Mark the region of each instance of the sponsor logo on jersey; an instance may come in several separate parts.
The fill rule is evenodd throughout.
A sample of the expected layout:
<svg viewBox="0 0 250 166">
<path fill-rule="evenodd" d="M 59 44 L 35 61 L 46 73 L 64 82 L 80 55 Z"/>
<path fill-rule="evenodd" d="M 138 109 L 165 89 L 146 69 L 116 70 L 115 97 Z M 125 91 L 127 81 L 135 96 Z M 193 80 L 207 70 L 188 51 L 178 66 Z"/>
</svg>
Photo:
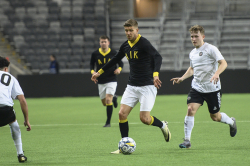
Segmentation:
<svg viewBox="0 0 250 166">
<path fill-rule="evenodd" d="M 217 110 L 217 108 L 218 107 L 214 106 L 213 110 Z"/>
<path fill-rule="evenodd" d="M 190 100 L 191 98 L 192 97 L 188 96 L 187 100 Z"/>
<path fill-rule="evenodd" d="M 203 52 L 201 52 L 200 51 L 199 56 L 202 56 L 203 54 Z"/>
</svg>

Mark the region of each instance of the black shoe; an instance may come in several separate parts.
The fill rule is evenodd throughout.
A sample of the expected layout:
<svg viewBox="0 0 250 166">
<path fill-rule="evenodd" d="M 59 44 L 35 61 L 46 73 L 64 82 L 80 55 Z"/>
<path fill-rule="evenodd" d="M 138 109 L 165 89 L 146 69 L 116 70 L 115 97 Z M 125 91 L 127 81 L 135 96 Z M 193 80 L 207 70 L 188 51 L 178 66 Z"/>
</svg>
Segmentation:
<svg viewBox="0 0 250 166">
<path fill-rule="evenodd" d="M 234 117 L 231 118 L 234 122 L 233 126 L 230 126 L 230 136 L 233 137 L 236 135 L 237 131 L 236 121 Z"/>
<path fill-rule="evenodd" d="M 18 157 L 18 161 L 21 163 L 27 161 L 27 157 L 22 154 L 20 154 L 16 157 Z"/>
<path fill-rule="evenodd" d="M 110 124 L 106 124 L 102 127 L 111 127 L 111 125 Z"/>
<path fill-rule="evenodd" d="M 117 96 L 115 94 L 113 97 L 113 104 L 116 109 L 118 105 L 117 100 Z"/>
<path fill-rule="evenodd" d="M 188 140 L 184 139 L 184 142 L 180 144 L 179 145 L 180 148 L 187 148 L 187 149 L 191 148 L 191 142 Z"/>
</svg>

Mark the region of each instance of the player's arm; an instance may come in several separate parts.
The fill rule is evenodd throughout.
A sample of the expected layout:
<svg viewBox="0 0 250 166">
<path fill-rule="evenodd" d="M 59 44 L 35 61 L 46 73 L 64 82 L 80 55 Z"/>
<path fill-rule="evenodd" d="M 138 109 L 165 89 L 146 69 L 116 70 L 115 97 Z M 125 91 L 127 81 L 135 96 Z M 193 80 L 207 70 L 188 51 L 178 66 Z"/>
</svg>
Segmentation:
<svg viewBox="0 0 250 166">
<path fill-rule="evenodd" d="M 104 67 L 100 69 L 96 74 L 92 75 L 92 76 L 91 80 L 95 82 L 96 84 L 97 82 L 97 78 L 108 69 L 120 61 L 121 61 L 121 60 L 125 55 L 121 50 L 120 52 L 121 48 L 116 55 L 107 63 L 103 66 Z"/>
<path fill-rule="evenodd" d="M 159 74 L 162 62 L 162 57 L 155 48 L 151 45 L 149 41 L 146 41 L 144 44 L 145 49 L 147 53 L 153 56 L 154 62 L 154 69 L 153 74 L 154 82 L 154 86 L 159 89 L 160 88 L 162 83 L 159 78 Z"/>
<path fill-rule="evenodd" d="M 192 76 L 193 76 L 193 74 L 194 72 L 192 67 L 190 66 L 182 77 L 179 77 L 173 78 L 169 81 L 173 81 L 173 86 L 176 82 L 178 84 L 185 80 L 186 79 Z"/>
<path fill-rule="evenodd" d="M 216 85 L 219 80 L 219 76 L 227 67 L 227 63 L 225 59 L 220 60 L 218 61 L 219 65 L 218 69 L 217 70 L 211 79 L 210 82 L 214 81 L 214 85 L 215 83 Z"/>
<path fill-rule="evenodd" d="M 119 75 L 122 70 L 124 64 L 121 59 L 118 63 L 118 67 L 119 66 L 114 72 L 114 74 L 118 75 L 118 73 Z"/>
<path fill-rule="evenodd" d="M 91 55 L 90 66 L 90 70 L 92 75 L 96 73 L 94 69 L 95 65 L 95 59 L 93 54 Z"/>
<path fill-rule="evenodd" d="M 25 98 L 24 95 L 18 95 L 17 98 L 19 100 L 20 104 L 24 117 L 24 125 L 27 126 L 27 131 L 30 131 L 31 129 L 30 123 L 29 123 L 28 108 L 27 103 Z"/>
</svg>

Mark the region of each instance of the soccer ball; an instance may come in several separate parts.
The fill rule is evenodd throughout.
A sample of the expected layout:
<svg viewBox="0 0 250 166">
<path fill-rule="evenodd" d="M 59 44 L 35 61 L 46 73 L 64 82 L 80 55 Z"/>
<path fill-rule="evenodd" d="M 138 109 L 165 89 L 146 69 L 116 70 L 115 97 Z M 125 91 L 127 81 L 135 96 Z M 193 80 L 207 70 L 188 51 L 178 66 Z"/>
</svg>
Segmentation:
<svg viewBox="0 0 250 166">
<path fill-rule="evenodd" d="M 128 154 L 130 154 L 134 152 L 136 148 L 136 142 L 131 138 L 129 137 L 125 137 L 121 139 L 118 144 L 118 149 L 119 147 L 120 152 L 127 155 Z"/>
</svg>

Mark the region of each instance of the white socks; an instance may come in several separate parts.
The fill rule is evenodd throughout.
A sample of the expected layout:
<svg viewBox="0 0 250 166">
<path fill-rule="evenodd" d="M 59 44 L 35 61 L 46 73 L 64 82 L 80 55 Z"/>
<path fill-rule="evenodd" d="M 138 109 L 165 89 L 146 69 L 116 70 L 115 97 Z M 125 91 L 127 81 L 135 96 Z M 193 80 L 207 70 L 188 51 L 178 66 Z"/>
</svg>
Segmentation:
<svg viewBox="0 0 250 166">
<path fill-rule="evenodd" d="M 10 127 L 11 134 L 14 141 L 15 147 L 16 145 L 17 155 L 22 154 L 23 154 L 22 143 L 21 137 L 21 133 L 20 128 L 17 121 L 16 121 L 9 125 Z"/>
<path fill-rule="evenodd" d="M 194 116 L 185 116 L 184 126 L 185 140 L 189 140 L 190 142 L 191 134 L 192 130 L 194 126 Z"/>
<path fill-rule="evenodd" d="M 234 122 L 231 118 L 226 115 L 228 114 L 224 114 L 226 113 L 221 112 L 221 122 L 223 123 L 230 124 L 228 125 L 233 126 Z"/>
</svg>

